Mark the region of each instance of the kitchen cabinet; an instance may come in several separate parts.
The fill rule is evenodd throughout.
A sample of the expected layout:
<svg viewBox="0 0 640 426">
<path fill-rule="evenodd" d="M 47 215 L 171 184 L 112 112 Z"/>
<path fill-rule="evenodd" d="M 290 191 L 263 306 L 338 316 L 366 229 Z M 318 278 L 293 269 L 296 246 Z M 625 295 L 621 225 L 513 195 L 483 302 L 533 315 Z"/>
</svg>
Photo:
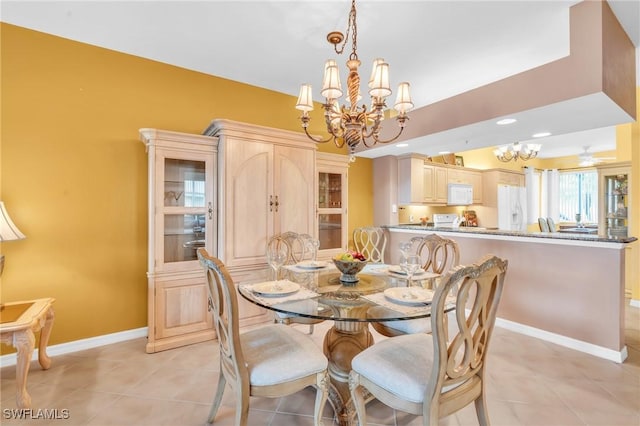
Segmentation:
<svg viewBox="0 0 640 426">
<path fill-rule="evenodd" d="M 482 172 L 483 200 L 483 206 L 497 208 L 498 196 L 498 185 L 505 185 L 521 187 L 525 187 L 525 182 L 524 173 L 505 169 L 488 169 Z"/>
<path fill-rule="evenodd" d="M 448 192 L 447 193 L 448 170 L 445 168 L 437 166 L 424 164 L 423 169 L 423 202 L 428 203 L 446 204 L 447 200 Z"/>
<path fill-rule="evenodd" d="M 415 154 L 398 157 L 398 204 L 432 204 L 443 205 L 447 203 L 448 183 L 462 183 L 472 185 L 473 189 L 473 200 L 474 204 L 482 203 L 483 196 L 482 173 L 477 170 L 425 161 L 426 157 Z"/>
<path fill-rule="evenodd" d="M 631 181 L 630 176 L 631 167 L 629 162 L 623 163 L 613 163 L 597 166 L 599 185 L 598 191 L 599 195 L 599 233 L 605 235 L 613 237 L 624 237 L 628 236 L 628 227 L 631 207 L 630 198 L 631 191 L 630 186 Z"/>
<path fill-rule="evenodd" d="M 348 190 L 348 173 L 349 163 L 348 156 L 344 155 L 324 153 L 316 153 L 317 181 L 317 222 L 318 226 L 317 235 L 320 242 L 319 253 L 320 258 L 329 259 L 346 248 L 348 241 L 348 216 L 347 212 Z"/>
<path fill-rule="evenodd" d="M 398 157 L 398 171 L 397 169 L 398 183 L 397 190 L 398 204 L 425 203 L 424 176 L 423 169 L 425 165 L 425 157 L 415 154 Z"/>
<path fill-rule="evenodd" d="M 409 155 L 398 157 L 398 189 L 397 194 L 398 200 L 398 204 L 446 204 L 447 200 L 447 169 L 429 162 L 425 162 L 426 157 L 416 154 L 409 154 Z"/>
<path fill-rule="evenodd" d="M 221 198 L 220 202 L 221 224 L 219 253 L 226 266 L 232 271 L 237 270 L 266 268 L 265 246 L 269 238 L 278 233 L 290 231 L 315 235 L 315 219 L 316 145 L 302 133 L 287 131 L 226 120 L 214 120 L 205 131 L 206 135 L 218 137 L 221 151 L 220 174 Z"/>
<path fill-rule="evenodd" d="M 196 256 L 196 249 L 203 246 L 211 253 L 216 254 L 217 233 L 216 171 L 218 138 L 154 129 L 140 129 L 141 140 L 145 144 L 148 156 L 148 336 L 146 351 L 150 353 L 212 339 L 215 335 L 212 325 L 212 317 L 208 309 L 208 291 L 205 276 Z"/>
<path fill-rule="evenodd" d="M 473 204 L 481 204 L 483 201 L 483 179 L 482 172 L 476 170 L 457 167 L 447 168 L 447 183 L 459 183 L 472 185 L 473 189 Z"/>
</svg>

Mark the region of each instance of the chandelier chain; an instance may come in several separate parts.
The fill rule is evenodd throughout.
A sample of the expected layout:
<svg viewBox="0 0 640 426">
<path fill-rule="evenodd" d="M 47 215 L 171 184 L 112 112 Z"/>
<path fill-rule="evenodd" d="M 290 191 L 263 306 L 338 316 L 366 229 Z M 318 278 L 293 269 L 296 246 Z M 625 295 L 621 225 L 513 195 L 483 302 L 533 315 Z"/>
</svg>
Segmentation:
<svg viewBox="0 0 640 426">
<path fill-rule="evenodd" d="M 334 44 L 334 49 L 337 54 L 341 54 L 343 53 L 349 38 L 350 31 L 352 31 L 352 52 L 349 59 L 357 59 L 357 34 L 356 13 L 355 0 L 352 0 L 352 6 L 350 12 L 348 21 L 348 25 L 342 45 L 338 49 L 338 43 Z"/>
</svg>

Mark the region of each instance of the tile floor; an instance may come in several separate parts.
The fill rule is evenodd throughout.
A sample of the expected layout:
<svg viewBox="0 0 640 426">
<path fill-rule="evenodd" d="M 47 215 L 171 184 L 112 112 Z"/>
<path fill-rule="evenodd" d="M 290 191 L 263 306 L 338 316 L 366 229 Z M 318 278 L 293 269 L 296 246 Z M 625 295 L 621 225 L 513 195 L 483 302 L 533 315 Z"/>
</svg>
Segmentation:
<svg viewBox="0 0 640 426">
<path fill-rule="evenodd" d="M 139 339 L 52 358 L 53 364 L 49 371 L 41 371 L 36 361 L 32 363 L 28 381 L 28 388 L 33 400 L 33 408 L 68 410 L 69 419 L 47 420 L 40 419 L 18 420 L 7 418 L 7 410 L 15 407 L 15 368 L 7 367 L 1 369 L 0 420 L 1 425 L 205 425 L 218 374 L 218 349 L 214 341 L 153 354 L 144 353 L 145 339 Z M 629 356 L 625 363 L 618 364 L 496 327 L 489 356 L 487 392 L 489 415 L 493 425 L 621 425 L 640 426 L 640 309 L 629 307 L 627 311 L 626 334 Z M 312 413 L 315 390 L 309 389 L 282 399 L 252 398 L 249 425 L 312 425 Z M 421 425 L 422 418 L 397 412 L 373 400 L 367 407 L 369 425 Z M 478 425 L 472 405 L 440 421 L 444 425 Z M 228 389 L 215 425 L 232 425 L 235 405 L 232 393 Z M 320 345 L 324 332 L 331 324 L 327 322 L 317 326 L 312 338 Z M 327 404 L 325 425 L 335 424 L 331 408 Z"/>
</svg>

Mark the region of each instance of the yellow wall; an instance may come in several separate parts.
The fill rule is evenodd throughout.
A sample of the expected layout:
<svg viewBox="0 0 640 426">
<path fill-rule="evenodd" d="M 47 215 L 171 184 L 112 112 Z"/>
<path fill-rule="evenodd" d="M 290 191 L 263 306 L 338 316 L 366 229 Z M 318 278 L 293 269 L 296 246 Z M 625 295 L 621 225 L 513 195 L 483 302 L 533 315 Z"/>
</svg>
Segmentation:
<svg viewBox="0 0 640 426">
<path fill-rule="evenodd" d="M 28 236 L 25 240 L 6 243 L 0 247 L 7 260 L 1 284 L 3 302 L 50 296 L 56 298 L 56 320 L 51 340 L 53 344 L 146 326 L 147 298 L 146 266 L 147 252 L 147 161 L 144 146 L 139 140 L 138 128 L 149 127 L 200 134 L 214 118 L 224 118 L 301 132 L 294 97 L 124 54 L 1 23 L 1 133 L 0 194 L 17 226 Z M 350 166 L 351 187 L 350 224 L 371 223 L 371 160 L 359 159 Z M 310 131 L 323 134 L 322 119 L 314 115 Z M 319 150 L 336 151 L 329 145 L 320 145 Z"/>
<path fill-rule="evenodd" d="M 2 244 L 0 249 L 6 256 L 5 271 L 0 283 L 2 301 L 13 301 L 47 296 L 56 297 L 56 321 L 51 339 L 54 344 L 146 326 L 147 192 L 146 154 L 138 135 L 138 128 L 149 127 L 200 134 L 214 118 L 224 118 L 301 132 L 294 97 L 92 46 L 0 23 L 1 86 L 0 101 L 0 195 L 17 225 L 28 237 L 24 240 Z M 372 223 L 372 160 L 360 158 L 349 168 L 349 229 Z M 640 147 L 637 122 L 631 128 L 634 187 L 634 211 L 639 211 Z M 480 167 L 473 151 L 464 153 L 465 166 L 481 168 L 508 168 L 521 166 L 489 159 Z M 324 134 L 322 112 L 316 107 L 309 130 L 315 134 Z M 330 144 L 322 144 L 318 150 L 343 153 Z M 640 299 L 636 285 L 633 298 Z"/>
</svg>

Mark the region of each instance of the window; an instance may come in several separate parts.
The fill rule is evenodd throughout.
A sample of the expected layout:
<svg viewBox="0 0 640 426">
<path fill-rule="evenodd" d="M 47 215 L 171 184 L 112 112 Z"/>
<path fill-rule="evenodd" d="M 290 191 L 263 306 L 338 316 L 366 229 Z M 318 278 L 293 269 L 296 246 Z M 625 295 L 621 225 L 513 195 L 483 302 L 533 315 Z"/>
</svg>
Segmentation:
<svg viewBox="0 0 640 426">
<path fill-rule="evenodd" d="M 561 171 L 559 175 L 558 190 L 558 203 L 559 221 L 577 222 L 576 217 L 577 212 L 581 214 L 581 222 L 586 223 L 598 223 L 598 176 L 596 170 L 583 170 L 581 171 Z"/>
</svg>

